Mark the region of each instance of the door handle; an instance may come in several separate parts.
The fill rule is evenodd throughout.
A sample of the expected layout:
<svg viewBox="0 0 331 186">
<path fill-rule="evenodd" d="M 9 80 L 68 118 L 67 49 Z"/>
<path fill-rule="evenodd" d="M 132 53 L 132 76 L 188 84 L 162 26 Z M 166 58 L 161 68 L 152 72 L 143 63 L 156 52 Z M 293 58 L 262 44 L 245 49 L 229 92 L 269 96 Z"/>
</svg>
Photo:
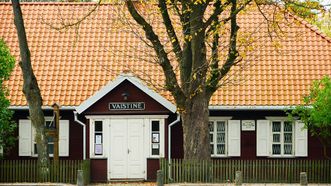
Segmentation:
<svg viewBox="0 0 331 186">
<path fill-rule="evenodd" d="M 129 148 L 127 151 L 128 155 L 130 152 Z"/>
</svg>

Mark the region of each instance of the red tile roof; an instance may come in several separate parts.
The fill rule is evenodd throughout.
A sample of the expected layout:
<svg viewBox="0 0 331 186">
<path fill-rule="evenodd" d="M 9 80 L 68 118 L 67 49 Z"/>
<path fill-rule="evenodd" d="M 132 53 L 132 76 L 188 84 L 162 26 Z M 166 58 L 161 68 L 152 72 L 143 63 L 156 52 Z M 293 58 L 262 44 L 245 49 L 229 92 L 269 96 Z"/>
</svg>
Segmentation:
<svg viewBox="0 0 331 186">
<path fill-rule="evenodd" d="M 59 31 L 50 28 L 46 23 L 58 25 L 62 22 L 69 23 L 85 15 L 94 5 L 90 3 L 23 3 L 22 8 L 31 54 L 33 66 L 42 94 L 45 105 L 49 106 L 56 102 L 63 106 L 77 106 L 123 72 L 129 71 L 135 74 L 168 100 L 172 100 L 171 94 L 161 89 L 164 79 L 161 68 L 151 62 L 155 57 L 152 49 L 148 47 L 126 26 L 122 23 L 123 19 L 122 14 L 125 9 L 121 5 L 107 4 L 102 5 L 77 28 Z M 282 27 L 285 37 L 280 39 L 279 44 L 275 41 L 271 41 L 266 28 L 266 24 L 261 14 L 254 10 L 245 12 L 240 18 L 240 25 L 243 39 L 250 29 L 255 31 L 252 37 L 254 51 L 247 52 L 245 70 L 236 76 L 236 81 L 232 81 L 218 90 L 212 98 L 210 104 L 214 106 L 283 106 L 301 104 L 302 95 L 308 91 L 312 80 L 319 79 L 324 75 L 331 75 L 331 40 L 312 26 L 302 20 L 292 16 L 286 17 L 293 24 Z M 0 36 L 6 41 L 14 55 L 19 59 L 19 51 L 16 31 L 13 22 L 12 8 L 10 3 L 0 3 Z M 6 83 L 10 91 L 9 98 L 13 106 L 25 106 L 26 102 L 22 92 L 22 78 L 19 66 L 17 64 L 10 80 Z M 163 33 L 161 20 L 151 16 L 158 32 Z M 166 37 L 161 37 L 161 41 L 166 41 Z M 278 44 L 278 50 L 273 46 Z M 233 73 L 240 72 L 233 69 Z"/>
</svg>

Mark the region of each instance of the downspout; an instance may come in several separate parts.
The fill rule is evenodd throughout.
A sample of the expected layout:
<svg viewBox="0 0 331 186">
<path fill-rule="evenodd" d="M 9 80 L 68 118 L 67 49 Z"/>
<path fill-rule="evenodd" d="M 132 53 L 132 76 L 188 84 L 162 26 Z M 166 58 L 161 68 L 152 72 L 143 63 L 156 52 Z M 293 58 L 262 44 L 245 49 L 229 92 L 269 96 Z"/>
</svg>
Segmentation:
<svg viewBox="0 0 331 186">
<path fill-rule="evenodd" d="M 169 162 L 168 164 L 169 168 L 168 166 L 168 171 L 169 179 L 173 179 L 171 177 L 171 166 L 170 168 L 171 164 L 171 127 L 176 124 L 180 121 L 180 114 L 177 113 L 177 119 L 168 125 L 168 161 L 169 159 L 168 163 Z"/>
<path fill-rule="evenodd" d="M 73 111 L 74 115 L 74 121 L 83 126 L 83 160 L 87 159 L 86 158 L 86 125 L 78 119 L 77 113 L 78 115 L 77 111 Z"/>
</svg>

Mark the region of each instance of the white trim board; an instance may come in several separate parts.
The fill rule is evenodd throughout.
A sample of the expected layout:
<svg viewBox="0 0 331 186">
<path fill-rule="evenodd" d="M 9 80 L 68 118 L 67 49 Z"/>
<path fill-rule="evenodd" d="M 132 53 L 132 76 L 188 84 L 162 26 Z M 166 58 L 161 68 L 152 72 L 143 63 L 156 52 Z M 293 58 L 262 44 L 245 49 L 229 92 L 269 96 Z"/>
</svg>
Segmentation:
<svg viewBox="0 0 331 186">
<path fill-rule="evenodd" d="M 270 106 L 264 105 L 266 106 L 261 105 L 251 106 L 245 106 L 241 105 L 235 106 L 236 105 L 228 106 L 221 106 L 213 105 L 215 106 L 210 105 L 208 108 L 211 110 L 287 110 L 295 108 L 298 105 L 288 106 L 283 105 L 275 106 Z M 30 108 L 27 106 L 9 106 L 9 109 L 16 110 L 27 110 Z M 60 110 L 74 110 L 81 106 L 82 104 L 78 106 L 62 106 L 61 105 Z M 49 106 L 42 106 L 42 109 L 49 110 L 53 110 L 53 107 Z M 309 107 L 311 106 L 306 106 Z"/>
<path fill-rule="evenodd" d="M 290 106 L 283 105 L 275 106 L 267 106 L 259 105 L 245 106 L 241 105 L 235 106 L 237 105 L 227 106 L 219 106 L 216 105 L 212 106 L 208 106 L 209 110 L 284 110 L 293 109 L 297 106 L 296 105 Z"/>
<path fill-rule="evenodd" d="M 12 110 L 28 110 L 29 108 L 29 106 L 9 106 L 8 108 Z M 75 110 L 75 106 L 60 106 L 60 110 Z M 42 109 L 45 110 L 53 110 L 54 108 L 50 106 L 42 106 Z"/>
<path fill-rule="evenodd" d="M 169 115 L 86 115 L 85 117 L 88 119 L 165 119 L 169 117 Z"/>
<path fill-rule="evenodd" d="M 103 87 L 92 96 L 86 100 L 77 107 L 76 108 L 77 112 L 80 114 L 83 112 L 103 97 L 108 93 L 119 85 L 124 81 L 127 80 L 133 84 L 138 88 L 169 110 L 174 113 L 176 112 L 176 105 L 173 104 L 169 101 L 143 84 L 139 79 L 135 77 L 131 74 L 120 74 L 115 80 L 110 82 L 105 86 Z"/>
</svg>

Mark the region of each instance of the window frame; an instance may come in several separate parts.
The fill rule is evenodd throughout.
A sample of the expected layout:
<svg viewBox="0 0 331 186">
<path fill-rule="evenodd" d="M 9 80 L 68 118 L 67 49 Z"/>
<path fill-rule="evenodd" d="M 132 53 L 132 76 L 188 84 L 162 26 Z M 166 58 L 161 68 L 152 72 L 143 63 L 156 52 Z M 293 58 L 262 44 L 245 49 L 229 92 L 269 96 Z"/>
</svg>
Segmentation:
<svg viewBox="0 0 331 186">
<path fill-rule="evenodd" d="M 160 158 L 165 157 L 164 149 L 165 143 L 165 137 L 164 135 L 165 131 L 164 127 L 165 127 L 164 123 L 164 119 L 156 119 L 153 118 L 149 119 L 149 133 L 148 131 L 149 137 L 149 158 Z M 159 154 L 157 155 L 153 155 L 152 150 L 152 144 L 153 146 L 152 137 L 153 132 L 152 127 L 153 121 L 158 121 L 159 123 L 159 142 L 158 141 L 159 149 Z"/>
<path fill-rule="evenodd" d="M 214 140 L 213 146 L 214 150 L 213 151 L 214 153 L 212 154 L 211 155 L 212 158 L 220 158 L 231 157 L 228 154 L 228 145 L 229 141 L 228 141 L 229 136 L 228 127 L 228 121 L 232 119 L 232 117 L 209 117 L 208 126 L 209 128 L 209 123 L 212 122 L 213 122 L 214 127 L 213 136 L 213 142 Z M 225 126 L 225 154 L 216 154 L 217 146 L 217 122 L 224 122 Z M 209 134 L 210 136 L 210 132 L 209 130 Z M 211 143 L 210 144 L 211 146 Z"/>
<path fill-rule="evenodd" d="M 32 155 L 30 156 L 34 157 L 38 157 L 38 154 L 35 150 L 35 145 L 37 145 L 35 140 L 35 136 L 36 132 L 34 127 L 32 126 L 32 145 L 31 149 Z M 55 124 L 54 121 L 54 117 L 51 116 L 47 116 L 43 118 L 45 118 L 45 125 L 46 127 L 47 122 L 51 122 Z M 54 141 L 50 142 L 48 141 L 47 145 L 49 146 L 51 143 L 53 146 L 53 153 L 51 154 L 49 153 L 49 157 L 54 157 Z M 47 135 L 47 141 L 48 139 L 49 135 L 48 137 Z M 32 123 L 30 124 L 32 125 Z M 49 151 L 49 149 L 47 150 Z M 58 137 L 59 139 L 59 136 Z"/>
<path fill-rule="evenodd" d="M 295 122 L 292 122 L 286 119 L 278 119 L 274 120 L 270 120 L 270 131 L 271 135 L 270 144 L 270 157 L 295 157 L 295 151 L 294 153 L 295 147 L 295 138 L 294 140 L 295 134 Z M 284 128 L 285 122 L 289 122 L 291 123 L 292 131 L 292 140 L 291 138 L 292 144 L 292 150 L 291 154 L 284 154 L 284 148 L 285 144 L 284 139 L 285 133 Z M 276 122 L 280 122 L 280 132 L 276 132 L 280 134 L 280 142 L 274 143 L 273 140 L 273 136 L 275 132 L 273 132 L 273 123 Z M 280 144 L 280 154 L 273 154 L 273 144 Z"/>
<path fill-rule="evenodd" d="M 103 159 L 107 158 L 107 147 L 108 143 L 105 143 L 107 139 L 106 138 L 109 132 L 108 127 L 107 129 L 108 123 L 109 123 L 107 119 L 101 117 L 99 118 L 89 118 L 90 128 L 90 140 L 89 138 L 90 146 L 90 151 L 89 149 L 90 154 L 90 158 L 95 159 Z M 96 154 L 95 151 L 95 134 L 96 136 L 95 129 L 95 122 L 97 121 L 102 121 L 102 145 L 102 154 Z"/>
<path fill-rule="evenodd" d="M 288 117 L 274 117 L 270 116 L 272 117 L 265 117 L 269 122 L 269 131 L 270 133 L 269 144 L 268 144 L 270 149 L 269 152 L 269 157 L 274 158 L 295 158 L 296 156 L 296 151 L 295 153 L 296 146 L 295 141 L 296 141 L 295 137 L 296 137 L 295 129 L 296 131 L 296 126 L 295 126 L 298 120 L 292 121 L 289 120 Z M 280 139 L 281 143 L 281 154 L 275 154 L 275 156 L 272 152 L 273 139 L 273 135 L 272 126 L 273 122 L 281 122 L 281 135 Z M 284 133 L 283 129 L 284 127 L 284 123 L 287 122 L 291 122 L 292 124 L 292 153 L 290 154 L 285 154 L 283 153 L 284 145 L 283 139 Z"/>
</svg>

